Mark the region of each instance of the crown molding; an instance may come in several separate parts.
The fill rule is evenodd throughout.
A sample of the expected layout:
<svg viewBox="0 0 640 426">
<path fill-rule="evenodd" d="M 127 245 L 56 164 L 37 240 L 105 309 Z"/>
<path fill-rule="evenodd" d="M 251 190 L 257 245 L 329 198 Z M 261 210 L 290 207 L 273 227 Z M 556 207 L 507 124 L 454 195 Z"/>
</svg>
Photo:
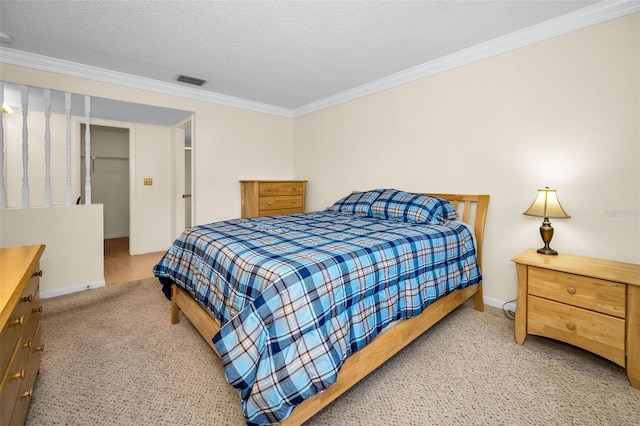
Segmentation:
<svg viewBox="0 0 640 426">
<path fill-rule="evenodd" d="M 640 12 L 640 0 L 626 0 L 610 1 L 606 0 L 593 5 L 523 29 L 454 53 L 391 75 L 300 107 L 293 109 L 292 114 L 294 118 L 334 106 L 388 89 L 495 56 L 553 38 L 628 15 Z"/>
<path fill-rule="evenodd" d="M 556 37 L 635 13 L 640 12 L 640 0 L 605 0 L 598 3 L 558 17 L 425 63 L 374 81 L 293 109 L 284 108 L 221 94 L 178 85 L 105 69 L 21 51 L 0 46 L 0 62 L 15 65 L 139 89 L 237 108 L 290 118 L 295 118 L 424 78 Z"/>
<path fill-rule="evenodd" d="M 143 90 L 170 95 L 247 110 L 292 118 L 292 114 L 290 109 L 280 107 L 252 101 L 245 99 L 178 85 L 120 72 L 73 62 L 0 46 L 0 62 L 45 71 L 66 75 Z"/>
</svg>

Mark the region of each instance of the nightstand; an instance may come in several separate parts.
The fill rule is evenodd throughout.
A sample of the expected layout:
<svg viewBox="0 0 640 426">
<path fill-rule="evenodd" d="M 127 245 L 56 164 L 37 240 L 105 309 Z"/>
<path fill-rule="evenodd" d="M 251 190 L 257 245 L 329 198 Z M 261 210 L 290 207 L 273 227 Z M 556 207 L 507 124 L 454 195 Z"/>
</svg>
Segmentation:
<svg viewBox="0 0 640 426">
<path fill-rule="evenodd" d="M 529 249 L 513 259 L 516 265 L 518 280 L 518 298 L 515 322 L 515 337 L 517 344 L 522 345 L 528 334 L 542 336 L 566 342 L 597 354 L 626 368 L 631 385 L 640 390 L 640 265 L 565 254 L 555 256 L 538 254 L 535 249 Z"/>
</svg>

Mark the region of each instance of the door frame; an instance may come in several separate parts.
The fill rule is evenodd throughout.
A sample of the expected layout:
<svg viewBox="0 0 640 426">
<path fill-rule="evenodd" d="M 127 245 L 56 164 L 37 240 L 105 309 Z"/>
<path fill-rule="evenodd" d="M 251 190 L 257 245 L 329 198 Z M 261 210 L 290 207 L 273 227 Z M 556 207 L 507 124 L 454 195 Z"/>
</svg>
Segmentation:
<svg viewBox="0 0 640 426">
<path fill-rule="evenodd" d="M 90 127 L 92 125 L 127 129 L 129 134 L 129 219 L 129 254 L 133 255 L 137 254 L 139 237 L 134 226 L 135 210 L 136 206 L 135 175 L 135 139 L 135 123 L 124 122 L 95 118 L 91 118 L 89 122 Z M 82 193 L 82 183 L 84 177 L 81 172 L 82 168 L 82 160 L 80 155 L 81 149 L 82 132 L 81 129 L 83 124 L 87 125 L 85 117 L 75 117 L 73 127 L 75 130 L 75 146 L 71 149 L 78 153 L 77 156 L 71 156 L 78 161 L 72 161 L 72 177 L 74 174 L 74 169 L 77 170 L 78 181 L 77 186 L 72 202 L 78 198 Z M 104 216 L 103 218 L 103 227 L 104 225 Z"/>
<path fill-rule="evenodd" d="M 191 128 L 191 226 L 195 224 L 195 188 L 194 172 L 195 170 L 195 114 L 191 114 L 190 116 L 177 123 L 173 127 L 173 145 L 172 149 L 175 160 L 172 163 L 172 192 L 173 196 L 172 211 L 172 234 L 174 238 L 178 237 L 185 229 L 184 206 L 184 200 L 181 196 L 184 194 L 185 182 L 185 171 L 184 167 L 185 159 L 185 130 L 189 125 Z"/>
</svg>

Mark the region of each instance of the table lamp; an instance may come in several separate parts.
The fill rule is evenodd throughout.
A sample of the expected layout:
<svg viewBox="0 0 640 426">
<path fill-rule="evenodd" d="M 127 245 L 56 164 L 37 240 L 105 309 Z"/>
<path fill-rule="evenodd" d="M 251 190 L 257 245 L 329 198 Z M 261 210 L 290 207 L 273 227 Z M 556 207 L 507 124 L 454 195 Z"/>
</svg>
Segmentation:
<svg viewBox="0 0 640 426">
<path fill-rule="evenodd" d="M 538 253 L 549 255 L 557 255 L 558 252 L 550 248 L 549 244 L 553 236 L 554 231 L 548 218 L 570 218 L 571 216 L 564 211 L 557 197 L 556 191 L 546 187 L 543 189 L 539 189 L 534 203 L 522 214 L 532 216 L 543 217 L 544 219 L 540 228 L 540 233 L 545 246 L 537 250 Z"/>
</svg>

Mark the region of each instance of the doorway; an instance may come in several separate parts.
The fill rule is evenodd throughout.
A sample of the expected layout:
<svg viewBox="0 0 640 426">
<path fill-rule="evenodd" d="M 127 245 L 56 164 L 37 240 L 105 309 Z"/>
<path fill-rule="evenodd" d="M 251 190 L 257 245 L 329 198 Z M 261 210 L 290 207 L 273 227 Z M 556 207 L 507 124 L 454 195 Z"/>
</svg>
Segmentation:
<svg viewBox="0 0 640 426">
<path fill-rule="evenodd" d="M 185 133 L 184 142 L 184 180 L 185 184 L 184 187 L 184 210 L 185 214 L 184 227 L 186 229 L 192 227 L 192 150 L 191 123 L 188 123 L 184 129 Z"/>
<path fill-rule="evenodd" d="M 177 124 L 174 128 L 174 147 L 175 159 L 174 168 L 175 172 L 174 179 L 175 184 L 174 191 L 175 196 L 174 211 L 174 237 L 179 236 L 186 229 L 190 228 L 194 224 L 193 203 L 193 183 L 192 179 L 193 173 L 193 150 L 194 142 L 192 117 Z"/>
<path fill-rule="evenodd" d="M 105 257 L 111 257 L 129 255 L 130 214 L 129 179 L 129 129 L 96 125 L 90 125 L 91 148 L 89 161 L 91 184 L 91 204 L 103 204 L 104 224 L 104 250 Z M 81 123 L 81 201 L 85 203 L 86 197 L 85 191 L 86 169 L 85 140 L 86 125 Z"/>
</svg>

